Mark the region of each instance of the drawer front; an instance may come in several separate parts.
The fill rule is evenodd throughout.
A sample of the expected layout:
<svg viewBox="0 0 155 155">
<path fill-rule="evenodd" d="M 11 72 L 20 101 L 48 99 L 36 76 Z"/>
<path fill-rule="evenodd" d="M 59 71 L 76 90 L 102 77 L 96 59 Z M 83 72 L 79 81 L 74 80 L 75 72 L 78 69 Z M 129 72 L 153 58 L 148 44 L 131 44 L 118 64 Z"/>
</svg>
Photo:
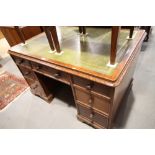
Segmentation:
<svg viewBox="0 0 155 155">
<path fill-rule="evenodd" d="M 70 84 L 69 74 L 68 76 L 68 74 L 63 72 L 47 66 L 45 66 L 41 64 L 36 63 L 32 63 L 32 65 L 33 69 L 34 69 L 39 72 L 43 74 L 45 74 L 53 78 L 66 83 L 69 84 Z"/>
<path fill-rule="evenodd" d="M 32 80 L 28 78 L 25 78 L 25 79 L 29 85 L 31 89 L 31 91 L 32 93 L 41 97 L 45 97 L 46 96 L 44 91 L 42 87 L 41 86 L 38 81 Z"/>
<path fill-rule="evenodd" d="M 82 87 L 87 90 L 91 90 L 93 86 L 93 82 L 89 80 L 75 76 L 73 76 L 73 84 L 77 85 L 81 87 Z"/>
<path fill-rule="evenodd" d="M 111 87 L 97 83 L 94 83 L 93 88 L 92 86 L 92 91 L 96 93 L 101 94 L 110 98 L 112 95 L 111 96 L 112 91 L 112 87 Z"/>
<path fill-rule="evenodd" d="M 21 66 L 18 66 L 24 77 L 29 78 L 35 80 L 36 79 L 35 75 L 31 70 Z"/>
<path fill-rule="evenodd" d="M 110 101 L 105 98 L 102 97 L 98 95 L 94 95 L 89 93 L 88 92 L 83 90 L 79 88 L 74 88 L 75 90 L 75 96 L 77 101 L 80 101 L 80 103 L 84 104 L 90 107 L 91 107 L 97 111 L 101 113 L 103 113 L 108 116 L 109 116 L 110 106 Z"/>
<path fill-rule="evenodd" d="M 79 115 L 80 115 L 84 117 L 90 121 L 91 123 L 91 124 L 95 126 L 96 124 L 103 127 L 103 128 L 107 128 L 108 126 L 108 118 L 94 111 L 93 111 L 89 108 L 87 108 L 79 104 L 78 103 Z"/>
<path fill-rule="evenodd" d="M 81 103 L 88 104 L 89 106 L 89 101 L 91 101 L 91 95 L 85 91 L 78 88 L 74 88 L 75 90 L 75 94 L 76 100 L 80 101 Z"/>
<path fill-rule="evenodd" d="M 79 104 L 78 105 L 79 115 L 80 115 L 90 120 L 92 120 L 91 113 L 91 109 L 85 107 Z"/>
<path fill-rule="evenodd" d="M 108 118 L 107 118 L 104 116 L 98 113 L 94 112 L 93 117 L 93 122 L 99 124 L 99 125 L 104 127 L 105 128 L 109 127 L 108 126 Z"/>
<path fill-rule="evenodd" d="M 24 77 L 26 78 L 25 79 L 30 87 L 33 88 L 35 88 L 33 87 L 37 84 L 34 84 L 38 82 L 29 78 Z"/>
<path fill-rule="evenodd" d="M 34 94 L 44 98 L 45 97 L 46 97 L 45 93 L 43 89 L 39 83 L 40 82 L 35 81 L 33 84 L 32 86 L 31 84 L 31 92 Z"/>
<path fill-rule="evenodd" d="M 110 108 L 110 101 L 102 97 L 101 97 L 94 95 L 93 95 L 92 99 L 93 97 L 93 108 L 98 111 L 107 115 L 108 116 L 109 116 Z"/>
<path fill-rule="evenodd" d="M 73 78 L 73 84 L 81 87 L 85 89 L 93 92 L 96 93 L 100 94 L 109 98 L 111 97 L 112 89 L 113 88 L 102 84 L 97 83 L 86 79 L 75 76 Z"/>
<path fill-rule="evenodd" d="M 28 68 L 31 68 L 31 64 L 30 61 L 19 57 L 13 56 L 13 58 L 16 64 L 19 65 L 24 66 Z"/>
</svg>

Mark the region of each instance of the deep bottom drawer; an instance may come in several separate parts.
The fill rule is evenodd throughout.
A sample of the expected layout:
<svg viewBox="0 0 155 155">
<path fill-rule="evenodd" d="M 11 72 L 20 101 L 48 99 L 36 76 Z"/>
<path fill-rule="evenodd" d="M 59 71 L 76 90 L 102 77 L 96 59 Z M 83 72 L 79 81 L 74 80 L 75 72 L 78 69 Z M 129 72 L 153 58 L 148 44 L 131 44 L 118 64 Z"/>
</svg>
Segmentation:
<svg viewBox="0 0 155 155">
<path fill-rule="evenodd" d="M 96 112 L 91 110 L 90 108 L 86 108 L 86 107 L 79 104 L 78 105 L 79 115 L 89 120 L 89 123 L 93 126 L 99 126 L 100 128 L 104 127 L 102 128 L 107 128 L 108 126 L 108 118 L 103 115 L 100 114 Z"/>
</svg>

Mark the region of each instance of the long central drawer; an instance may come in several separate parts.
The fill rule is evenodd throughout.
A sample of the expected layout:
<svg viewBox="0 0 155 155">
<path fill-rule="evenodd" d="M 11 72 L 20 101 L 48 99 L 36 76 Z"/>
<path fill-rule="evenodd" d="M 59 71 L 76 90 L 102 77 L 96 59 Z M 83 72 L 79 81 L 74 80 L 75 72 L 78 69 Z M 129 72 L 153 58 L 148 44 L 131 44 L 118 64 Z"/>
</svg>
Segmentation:
<svg viewBox="0 0 155 155">
<path fill-rule="evenodd" d="M 70 85 L 70 79 L 69 74 L 66 73 L 62 71 L 49 67 L 38 63 L 32 62 L 31 61 L 32 67 L 35 71 L 40 73 L 46 76 L 48 76 L 52 78 L 65 83 Z"/>
</svg>

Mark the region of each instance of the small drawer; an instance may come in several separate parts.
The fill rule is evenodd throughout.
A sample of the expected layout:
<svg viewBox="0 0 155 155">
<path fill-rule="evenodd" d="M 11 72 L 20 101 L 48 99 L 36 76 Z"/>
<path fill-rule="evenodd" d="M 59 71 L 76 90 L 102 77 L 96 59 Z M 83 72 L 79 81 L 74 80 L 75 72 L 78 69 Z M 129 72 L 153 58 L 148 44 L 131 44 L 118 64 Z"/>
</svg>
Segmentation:
<svg viewBox="0 0 155 155">
<path fill-rule="evenodd" d="M 108 118 L 107 118 L 104 116 L 96 112 L 94 112 L 92 118 L 93 116 L 93 123 L 96 123 L 101 126 L 105 128 L 108 128 Z"/>
<path fill-rule="evenodd" d="M 100 94 L 104 96 L 106 96 L 110 98 L 112 96 L 112 92 L 113 88 L 102 84 L 96 83 L 95 82 L 92 88 L 92 92 Z"/>
<path fill-rule="evenodd" d="M 77 85 L 86 89 L 87 90 L 91 90 L 93 86 L 93 82 L 89 80 L 75 76 L 73 78 L 73 84 Z"/>
<path fill-rule="evenodd" d="M 26 82 L 27 82 L 30 87 L 31 88 L 32 88 L 35 82 L 34 80 L 30 79 L 25 77 Z"/>
<path fill-rule="evenodd" d="M 31 70 L 21 66 L 18 66 L 24 77 L 29 78 L 35 80 L 36 78 L 34 74 Z"/>
<path fill-rule="evenodd" d="M 86 79 L 75 76 L 73 78 L 73 83 L 76 87 L 76 85 L 86 89 L 87 90 L 91 91 L 95 93 L 102 94 L 103 96 L 107 96 L 109 98 L 111 97 L 112 89 L 113 88 L 102 84 L 97 83 Z"/>
<path fill-rule="evenodd" d="M 45 93 L 43 89 L 38 81 L 35 81 L 25 78 L 31 88 L 31 92 L 34 94 L 39 96 L 43 98 L 46 97 Z"/>
<path fill-rule="evenodd" d="M 93 95 L 92 99 L 93 101 L 93 108 L 97 111 L 101 113 L 103 113 L 108 116 L 109 116 L 110 108 L 110 101 L 100 96 Z"/>
<path fill-rule="evenodd" d="M 28 78 L 25 78 L 25 79 L 29 85 L 31 89 L 31 91 L 32 93 L 41 97 L 44 97 L 45 95 L 44 91 L 43 90 L 38 81 L 32 80 Z"/>
<path fill-rule="evenodd" d="M 79 88 L 75 88 L 74 86 L 75 94 L 75 96 L 76 100 L 80 101 L 80 102 L 85 104 L 90 105 L 91 100 L 92 102 L 91 95 L 91 94 L 87 92 L 86 91 Z"/>
<path fill-rule="evenodd" d="M 13 58 L 16 64 L 19 65 L 24 66 L 28 68 L 31 68 L 31 64 L 30 61 L 25 59 L 14 56 L 13 57 Z"/>
<path fill-rule="evenodd" d="M 92 125 L 97 126 L 104 127 L 102 128 L 107 128 L 108 126 L 108 118 L 103 115 L 102 115 L 98 113 L 93 110 L 89 109 L 91 108 L 86 108 L 86 107 L 79 104 L 78 105 L 79 115 L 81 115 L 81 116 L 86 118 L 86 119 L 90 120 Z"/>
<path fill-rule="evenodd" d="M 91 109 L 90 108 L 86 108 L 86 107 L 81 105 L 81 104 L 76 105 L 78 106 L 78 111 L 79 109 L 78 114 L 90 120 L 92 120 L 92 118 L 91 115 L 92 117 L 91 113 Z"/>
<path fill-rule="evenodd" d="M 110 108 L 110 100 L 109 100 L 105 98 L 100 95 L 95 95 L 91 94 L 84 90 L 79 88 L 74 88 L 75 90 L 75 94 L 76 100 L 83 104 L 84 104 L 89 107 L 91 107 L 95 110 L 101 113 L 103 113 L 108 116 L 109 116 Z"/>
<path fill-rule="evenodd" d="M 39 96 L 45 100 L 49 102 L 51 102 L 51 101 L 53 98 L 53 94 L 50 92 L 48 92 L 45 90 L 44 89 L 38 81 L 32 80 L 28 78 L 25 78 L 25 79 L 29 85 L 31 89 L 31 92 L 35 95 Z"/>
<path fill-rule="evenodd" d="M 36 63 L 32 63 L 33 70 L 34 69 L 36 69 L 34 70 L 42 74 L 46 74 L 45 75 L 53 78 L 68 84 L 70 84 L 69 75 L 68 74 L 63 72 L 47 66 L 45 66 L 41 64 Z"/>
</svg>

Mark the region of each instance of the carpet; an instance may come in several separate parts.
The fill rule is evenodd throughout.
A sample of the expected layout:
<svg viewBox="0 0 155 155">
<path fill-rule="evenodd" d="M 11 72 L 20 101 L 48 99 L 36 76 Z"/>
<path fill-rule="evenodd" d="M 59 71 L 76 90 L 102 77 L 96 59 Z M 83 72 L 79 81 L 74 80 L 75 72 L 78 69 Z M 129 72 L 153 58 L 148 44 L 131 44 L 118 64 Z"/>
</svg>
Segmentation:
<svg viewBox="0 0 155 155">
<path fill-rule="evenodd" d="M 0 110 L 1 110 L 7 106 L 12 101 L 23 92 L 28 88 L 28 85 L 24 79 L 16 76 L 8 72 L 4 72 L 4 73 L 0 75 Z"/>
</svg>

